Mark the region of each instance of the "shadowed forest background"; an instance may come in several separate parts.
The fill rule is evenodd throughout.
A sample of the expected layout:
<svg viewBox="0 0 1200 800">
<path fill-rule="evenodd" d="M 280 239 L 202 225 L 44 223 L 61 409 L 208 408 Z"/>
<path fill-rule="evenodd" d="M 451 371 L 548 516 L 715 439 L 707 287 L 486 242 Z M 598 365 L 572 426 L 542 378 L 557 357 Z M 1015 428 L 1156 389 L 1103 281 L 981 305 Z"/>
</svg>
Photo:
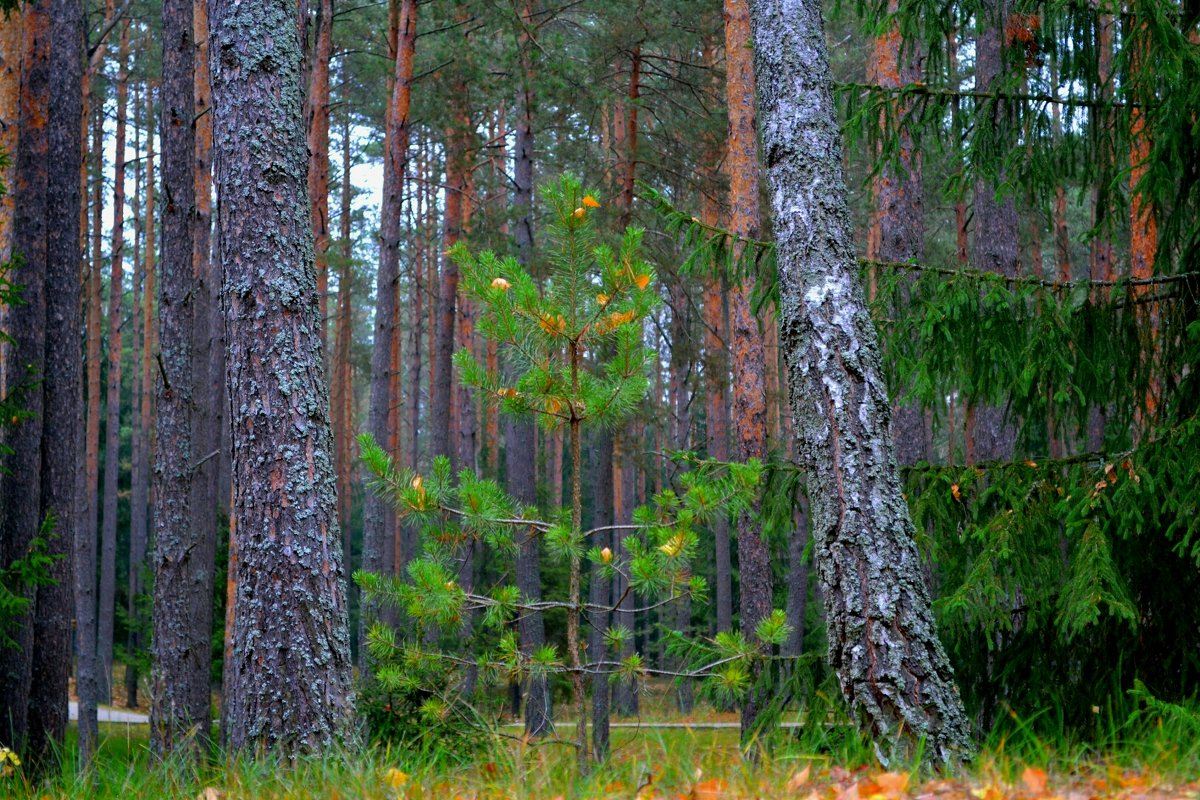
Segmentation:
<svg viewBox="0 0 1200 800">
<path fill-rule="evenodd" d="M 0 740 L 36 775 L 77 745 L 86 765 L 103 739 L 97 705 L 148 711 L 153 754 L 263 751 L 310 755 L 365 740 L 449 761 L 483 760 L 490 741 L 568 739 L 581 776 L 610 755 L 609 720 L 738 722 L 741 749 L 758 757 L 792 744 L 836 754 L 852 739 L 884 763 L 957 763 L 990 737 L 1024 734 L 1097 748 L 1156 718 L 1198 732 L 1200 402 L 1200 6 L 1191 0 L 811 3 L 681 2 L 264 2 L 7 0 L 0 24 L 0 320 L 0 639 Z M 78 738 L 67 743 L 67 699 L 78 703 Z"/>
</svg>

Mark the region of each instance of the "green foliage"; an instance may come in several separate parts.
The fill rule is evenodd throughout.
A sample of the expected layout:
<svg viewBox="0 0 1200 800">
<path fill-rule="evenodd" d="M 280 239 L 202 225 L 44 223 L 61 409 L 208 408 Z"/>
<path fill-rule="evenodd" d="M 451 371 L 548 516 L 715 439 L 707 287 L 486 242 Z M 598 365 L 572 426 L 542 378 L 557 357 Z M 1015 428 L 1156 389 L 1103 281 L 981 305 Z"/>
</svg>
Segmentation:
<svg viewBox="0 0 1200 800">
<path fill-rule="evenodd" d="M 48 553 L 48 540 L 54 533 L 56 519 L 51 512 L 43 521 L 38 533 L 32 540 L 25 554 L 11 561 L 0 573 L 0 648 L 17 647 L 17 643 L 11 636 L 13 629 L 30 609 L 31 596 L 37 587 L 54 585 L 56 581 L 51 575 L 52 564 L 64 556 Z"/>
<path fill-rule="evenodd" d="M 598 671 L 613 680 L 640 681 L 658 672 L 637 652 L 612 661 L 568 647 L 564 658 L 553 645 L 523 653 L 511 628 L 519 615 L 564 610 L 577 631 L 586 614 L 611 614 L 625 597 L 603 607 L 578 597 L 584 556 L 608 577 L 622 575 L 636 598 L 655 606 L 705 594 L 706 584 L 691 571 L 703 526 L 717 515 L 746 508 L 759 488 L 762 464 L 724 464 L 682 455 L 688 467 L 675 488 L 662 491 L 635 512 L 621 553 L 588 545 L 593 535 L 611 532 L 612 526 L 583 530 L 579 500 L 580 464 L 573 463 L 576 499 L 569 510 L 523 508 L 497 485 L 464 470 L 452 481 L 448 461 L 438 458 L 427 476 L 396 468 L 386 452 L 366 434 L 359 444 L 372 489 L 388 499 L 400 515 L 420 525 L 424 553 L 410 564 L 405 580 L 357 572 L 355 579 L 370 600 L 399 609 L 406 618 L 403 637 L 386 625 L 373 626 L 369 640 L 380 686 L 388 691 L 425 692 L 410 703 L 405 724 L 434 716 L 448 724 L 488 728 L 474 698 L 461 695 L 461 678 L 472 668 L 487 682 L 520 681 L 532 675 L 569 675 L 575 678 L 577 713 L 583 713 L 578 678 Z M 583 425 L 616 425 L 646 393 L 649 353 L 643 345 L 643 321 L 658 304 L 651 268 L 639 257 L 641 231 L 629 229 L 616 249 L 597 243 L 591 216 L 600 203 L 573 178 L 565 177 L 543 193 L 551 212 L 549 273 L 538 282 L 514 260 L 486 252 L 476 256 L 460 244 L 450 252 L 461 268 L 461 288 L 483 310 L 475 329 L 500 344 L 506 370 L 489 370 L 464 349 L 454 357 L 462 379 L 508 413 L 537 417 L 546 428 L 566 427 L 575 443 Z M 527 599 L 504 579 L 490 589 L 460 585 L 457 578 L 467 548 L 486 547 L 509 559 L 515 553 L 517 536 L 535 536 L 553 562 L 566 565 L 573 589 L 565 601 Z M 734 698 L 746 690 L 750 662 L 763 656 L 763 645 L 781 641 L 788 629 L 779 613 L 760 626 L 761 643 L 736 636 L 737 656 L 694 672 Z M 604 635 L 610 652 L 621 653 L 632 639 L 630 630 L 616 625 Z M 461 641 L 461 626 L 481 612 L 470 641 Z"/>
</svg>

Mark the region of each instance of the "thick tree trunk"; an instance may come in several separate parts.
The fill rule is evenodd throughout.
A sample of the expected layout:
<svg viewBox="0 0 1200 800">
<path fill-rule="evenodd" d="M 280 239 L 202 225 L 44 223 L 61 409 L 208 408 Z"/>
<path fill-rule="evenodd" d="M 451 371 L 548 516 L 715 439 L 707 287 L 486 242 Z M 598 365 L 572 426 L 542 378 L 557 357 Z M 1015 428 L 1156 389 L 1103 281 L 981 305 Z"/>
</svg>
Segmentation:
<svg viewBox="0 0 1200 800">
<path fill-rule="evenodd" d="M 50 0 L 52 39 L 48 125 L 46 234 L 45 313 L 46 320 L 43 437 L 41 461 L 41 517 L 54 516 L 56 527 L 48 542 L 48 554 L 61 557 L 49 570 L 56 584 L 39 588 L 34 633 L 35 647 L 29 703 L 29 744 L 32 772 L 53 771 L 55 759 L 64 746 L 68 717 L 68 681 L 71 670 L 71 641 L 73 552 L 79 531 L 77 482 L 82 414 L 80 248 L 78 232 L 81 198 L 78 189 L 81 141 L 84 20 L 81 0 Z"/>
<path fill-rule="evenodd" d="M 334 432 L 336 443 L 338 479 L 339 520 L 343 533 L 343 552 L 346 563 L 352 563 L 351 532 L 353 456 L 352 440 L 354 435 L 353 392 L 351 377 L 351 347 L 353 335 L 353 313 L 351 305 L 353 273 L 353 248 L 351 226 L 351 198 L 353 190 L 351 179 L 350 117 L 347 113 L 342 133 L 342 163 L 339 232 L 341 260 L 338 277 L 338 304 L 335 330 L 334 417 Z"/>
<path fill-rule="evenodd" d="M 730 182 L 730 230 L 739 237 L 755 238 L 759 229 L 758 164 L 756 148 L 754 94 L 755 77 L 750 48 L 750 14 L 747 0 L 725 0 L 726 90 L 730 120 L 726 169 Z M 766 400 L 766 355 L 763 337 L 756 318 L 751 313 L 749 300 L 753 278 L 747 278 L 747 282 L 733 288 L 729 295 L 733 370 L 733 412 L 737 460 L 767 459 Z M 758 528 L 757 518 L 760 502 L 756 499 L 737 519 L 737 547 L 739 566 L 739 605 L 741 630 L 751 638 L 759 621 L 771 614 L 772 584 L 768 548 Z M 744 746 L 754 737 L 763 699 L 756 688 L 748 694 L 742 708 L 741 729 Z M 740 258 L 744 246 L 739 242 L 734 244 L 734 259 Z M 755 667 L 755 680 L 761 667 Z"/>
<path fill-rule="evenodd" d="M 233 434 L 233 514 L 237 555 L 229 686 L 225 743 L 230 749 L 252 753 L 275 748 L 290 756 L 320 752 L 345 742 L 350 733 L 351 668 L 340 532 L 338 526 L 328 395 L 319 330 L 320 317 L 305 180 L 306 156 L 301 104 L 300 43 L 288 34 L 288 9 L 266 0 L 217 0 L 211 8 L 214 132 L 219 229 L 224 274 L 223 293 L 229 348 L 228 375 Z"/>
<path fill-rule="evenodd" d="M 156 701 L 151 707 L 151 740 L 155 753 L 166 754 L 181 746 L 201 755 L 209 735 L 210 713 L 209 673 L 213 574 L 215 541 L 203 538 L 204 526 L 198 522 L 200 509 L 194 508 L 194 476 L 201 457 L 195 421 L 196 396 L 206 390 L 207 371 L 197 373 L 194 336 L 202 303 L 193 264 L 196 202 L 195 179 L 194 21 L 192 0 L 166 0 L 164 11 L 162 101 L 160 124 L 163 187 L 161 280 L 159 288 L 159 375 L 154 456 L 155 589 L 151 680 Z"/>
<path fill-rule="evenodd" d="M 972 753 L 968 724 L 947 657 L 938 639 L 907 506 L 901 494 L 892 441 L 888 431 L 889 404 L 881 369 L 877 338 L 857 275 L 842 166 L 842 156 L 819 5 L 811 0 L 753 0 L 754 37 L 764 150 L 773 206 L 780 269 L 783 343 L 788 357 L 792 411 L 799 434 L 799 455 L 808 475 L 817 567 L 826 607 L 831 662 L 843 692 L 870 732 L 908 754 L 923 740 L 926 753 L 936 762 L 949 762 Z"/>
<path fill-rule="evenodd" d="M 108 314 L 108 362 L 106 396 L 105 463 L 97 636 L 97 648 L 99 664 L 99 702 L 107 704 L 112 702 L 112 689 L 115 607 L 118 498 L 120 471 L 120 437 L 124 272 L 125 147 L 127 126 L 129 33 L 127 21 L 122 27 L 118 52 L 118 75 L 116 83 L 116 114 L 112 243 Z"/>
<path fill-rule="evenodd" d="M 3 567 L 26 556 L 41 523 L 43 406 L 44 353 L 46 328 L 45 277 L 47 266 L 48 153 L 49 149 L 48 113 L 51 78 L 51 0 L 43 0 L 26 7 L 21 82 L 19 143 L 15 158 L 13 249 L 24 257 L 10 276 L 14 283 L 23 286 L 22 303 L 6 310 L 6 332 L 14 341 L 6 347 L 12 367 L 7 395 L 32 416 L 5 429 L 5 443 L 11 450 L 4 460 L 5 471 L 0 478 L 0 545 L 3 549 Z M 27 612 L 12 620 L 14 647 L 0 647 L 0 739 L 11 748 L 25 754 L 29 736 L 28 711 L 32 674 L 36 591 L 30 588 L 25 595 L 31 600 Z"/>
</svg>

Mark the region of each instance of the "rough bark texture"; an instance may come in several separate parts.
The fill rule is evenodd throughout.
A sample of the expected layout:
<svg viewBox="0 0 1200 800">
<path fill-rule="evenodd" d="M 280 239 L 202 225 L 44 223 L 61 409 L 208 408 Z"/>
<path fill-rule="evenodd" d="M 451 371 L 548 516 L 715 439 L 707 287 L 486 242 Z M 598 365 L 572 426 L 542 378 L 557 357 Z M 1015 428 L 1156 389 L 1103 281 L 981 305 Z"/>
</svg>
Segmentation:
<svg viewBox="0 0 1200 800">
<path fill-rule="evenodd" d="M 955 760 L 972 752 L 968 725 L 947 658 L 938 639 L 906 503 L 901 494 L 888 422 L 890 408 L 881 371 L 877 339 L 857 275 L 842 166 L 842 156 L 819 5 L 811 0 L 753 0 L 753 20 L 764 151 L 775 223 L 781 283 L 783 343 L 788 357 L 791 405 L 799 436 L 799 455 L 808 472 L 816 562 L 828 620 L 830 659 L 844 694 L 870 731 L 882 741 L 894 740 L 904 753 L 924 737 L 926 754 L 938 763 Z"/>
<path fill-rule="evenodd" d="M 198 287 L 194 275 L 195 151 L 193 3 L 189 0 L 165 0 L 164 9 L 162 100 L 160 127 L 163 190 L 161 280 L 159 286 L 159 327 L 158 378 L 154 475 L 155 572 L 152 668 L 151 744 L 156 753 L 164 754 L 183 746 L 202 753 L 209 733 L 210 715 L 209 674 L 214 541 L 202 539 L 193 502 L 193 477 L 201 454 L 195 440 L 194 415 L 198 387 L 202 393 L 207 374 L 197 374 L 194 353 Z"/>
<path fill-rule="evenodd" d="M 343 533 L 343 551 L 346 562 L 351 563 L 351 533 L 353 454 L 354 422 L 351 354 L 353 313 L 351 308 L 352 286 L 352 269 L 351 198 L 353 189 L 351 179 L 350 117 L 347 113 L 342 133 L 342 163 L 340 209 L 340 261 L 338 279 L 337 314 L 335 328 L 333 392 L 331 398 L 334 404 L 333 414 L 338 480 L 339 520 Z"/>
<path fill-rule="evenodd" d="M 13 220 L 15 208 L 13 190 L 16 166 L 15 160 L 19 129 L 21 70 L 23 47 L 23 13 L 18 9 L 7 16 L 0 15 L 0 152 L 7 154 L 10 160 L 7 166 L 0 170 L 0 181 L 7 189 L 7 193 L 0 198 L 0 263 L 8 262 L 12 251 Z M 0 393 L 6 389 L 3 379 L 6 360 L 0 356 Z"/>
<path fill-rule="evenodd" d="M 974 235 L 973 266 L 978 269 L 1012 277 L 1018 275 L 1020 264 L 1019 239 L 1019 220 L 1012 194 L 997 196 L 997 190 L 1004 177 L 1001 172 L 994 181 L 982 176 L 976 180 L 973 217 Z M 968 463 L 981 460 L 1012 459 L 1017 433 L 1002 407 L 980 404 L 967 417 L 971 420 L 966 437 L 966 458 Z M 987 92 L 1003 68 L 1004 31 L 1010 8 L 1009 0 L 983 0 L 979 13 L 980 30 L 976 45 L 976 91 Z M 976 124 L 990 127 L 989 136 L 998 141 L 1016 141 L 1011 109 L 1004 100 L 992 104 L 984 104 L 977 113 Z"/>
<path fill-rule="evenodd" d="M 34 630 L 35 647 L 29 703 L 29 747 L 33 771 L 50 770 L 65 741 L 68 716 L 68 680 L 71 669 L 71 640 L 73 565 L 72 553 L 78 530 L 77 481 L 82 413 L 80 247 L 78 232 L 81 198 L 78 189 L 81 141 L 84 20 L 81 0 L 51 0 L 52 51 L 50 60 L 51 88 L 49 99 L 47 208 L 46 213 L 46 319 L 43 439 L 41 470 L 41 516 L 53 515 L 57 522 L 47 552 L 61 557 L 50 570 L 57 584 L 40 588 Z"/>
<path fill-rule="evenodd" d="M 214 142 L 226 329 L 229 339 L 228 382 L 233 419 L 233 510 L 237 558 L 228 688 L 225 742 L 230 749 L 254 752 L 275 748 L 289 755 L 320 752 L 347 740 L 351 711 L 351 666 L 329 413 L 305 173 L 307 165 L 302 110 L 300 42 L 289 34 L 287 7 L 267 0 L 217 0 L 211 7 Z"/>
<path fill-rule="evenodd" d="M 99 665 L 99 702 L 111 704 L 112 687 L 115 609 L 118 496 L 120 472 L 120 431 L 123 319 L 125 175 L 126 116 L 128 103 L 127 61 L 129 50 L 128 23 L 122 25 L 118 54 L 118 74 L 116 84 L 116 112 L 112 244 L 108 312 L 108 361 L 106 395 L 105 458 L 103 510 L 97 628 L 97 646 Z"/>
<path fill-rule="evenodd" d="M 0 545 L 3 549 L 3 566 L 26 556 L 39 528 L 42 486 L 41 463 L 43 399 L 42 387 L 46 318 L 44 277 L 47 264 L 48 109 L 50 77 L 50 0 L 42 0 L 26 8 L 21 82 L 19 147 L 15 155 L 16 179 L 12 188 L 15 204 L 13 249 L 24 257 L 12 274 L 12 281 L 24 287 L 21 304 L 7 309 L 5 330 L 14 340 L 5 359 L 13 365 L 9 380 L 9 395 L 32 415 L 16 425 L 6 426 L 5 442 L 12 450 L 3 463 L 7 470 L 0 479 Z M 28 709 L 34 640 L 32 635 L 37 593 L 31 589 L 26 593 L 31 602 L 27 613 L 13 621 L 12 636 L 18 648 L 0 648 L 0 737 L 5 745 L 24 753 L 28 740 Z"/>
<path fill-rule="evenodd" d="M 377 274 L 374 334 L 371 364 L 370 400 L 367 429 L 381 446 L 387 447 L 390 440 L 389 410 L 400 399 L 392 396 L 391 370 L 393 339 L 398 334 L 395 323 L 397 314 L 395 289 L 399 279 L 401 216 L 410 131 L 409 116 L 417 24 L 417 5 L 415 0 L 404 0 L 401 7 L 397 48 L 391 96 L 388 103 L 383 198 L 381 207 L 380 266 Z M 369 491 L 364 499 L 363 569 L 378 573 L 391 565 L 384 562 L 385 538 L 390 538 L 393 522 L 385 501 Z M 360 642 L 365 641 L 366 619 L 369 615 L 365 609 L 360 618 Z M 366 647 L 359 647 L 360 669 L 367 669 Z"/>
<path fill-rule="evenodd" d="M 757 238 L 759 225 L 758 166 L 755 130 L 755 76 L 750 47 L 750 13 L 747 0 L 726 0 L 724 5 L 727 75 L 726 92 L 730 121 L 726 169 L 730 183 L 730 230 L 740 237 Z M 729 293 L 731 346 L 733 357 L 733 414 L 737 460 L 767 459 L 766 354 L 762 332 L 750 309 L 751 277 Z M 757 524 L 759 501 L 755 500 L 751 508 L 741 514 L 737 521 L 740 629 L 751 637 L 759 621 L 769 615 L 772 602 L 772 585 L 768 549 Z M 762 700 L 758 691 L 751 691 L 742 706 L 741 725 L 743 744 L 748 744 L 755 731 Z M 735 259 L 741 256 L 743 244 L 734 243 Z"/>
</svg>

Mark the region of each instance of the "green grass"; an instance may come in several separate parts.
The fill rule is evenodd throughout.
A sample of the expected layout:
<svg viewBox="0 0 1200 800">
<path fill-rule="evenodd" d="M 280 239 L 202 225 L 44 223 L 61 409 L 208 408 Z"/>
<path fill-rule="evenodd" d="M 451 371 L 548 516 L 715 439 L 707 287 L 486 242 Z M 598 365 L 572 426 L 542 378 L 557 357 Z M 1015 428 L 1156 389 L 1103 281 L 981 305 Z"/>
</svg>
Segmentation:
<svg viewBox="0 0 1200 800">
<path fill-rule="evenodd" d="M 294 800 L 353 798 L 388 800 L 399 797 L 487 797 L 544 800 L 560 796 L 584 798 L 635 797 L 687 797 L 704 781 L 721 780 L 724 797 L 805 797 L 810 790 L 790 791 L 786 783 L 800 770 L 809 765 L 814 788 L 833 797 L 841 786 L 881 771 L 872 745 L 843 723 L 815 726 L 775 736 L 769 753 L 757 765 L 741 757 L 736 729 L 613 729 L 611 757 L 583 780 L 575 774 L 573 747 L 553 741 L 533 745 L 510 738 L 491 743 L 469 762 L 446 753 L 418 755 L 379 747 L 305 760 L 287 766 L 272 758 L 196 764 L 180 759 L 159 762 L 150 754 L 146 726 L 101 725 L 102 746 L 90 774 L 77 777 L 73 756 L 75 741 L 71 731 L 61 773 L 32 786 L 20 775 L 0 781 L 0 797 L 105 800 L 200 798 L 207 788 L 217 789 L 222 800 L 271 798 Z M 982 743 L 978 760 L 949 777 L 965 788 L 1019 786 L 1025 767 L 1045 768 L 1058 788 L 1106 783 L 1112 796 L 1162 785 L 1178 787 L 1200 775 L 1200 736 L 1196 736 L 1199 715 L 1186 707 L 1148 707 L 1122 721 L 1097 713 L 1096 728 L 1086 736 L 1062 730 L 1050 710 L 1029 720 L 1010 716 Z M 911 764 L 892 764 L 893 770 L 913 773 L 913 784 L 933 778 Z M 408 775 L 402 789 L 390 784 L 396 769 Z"/>
</svg>

